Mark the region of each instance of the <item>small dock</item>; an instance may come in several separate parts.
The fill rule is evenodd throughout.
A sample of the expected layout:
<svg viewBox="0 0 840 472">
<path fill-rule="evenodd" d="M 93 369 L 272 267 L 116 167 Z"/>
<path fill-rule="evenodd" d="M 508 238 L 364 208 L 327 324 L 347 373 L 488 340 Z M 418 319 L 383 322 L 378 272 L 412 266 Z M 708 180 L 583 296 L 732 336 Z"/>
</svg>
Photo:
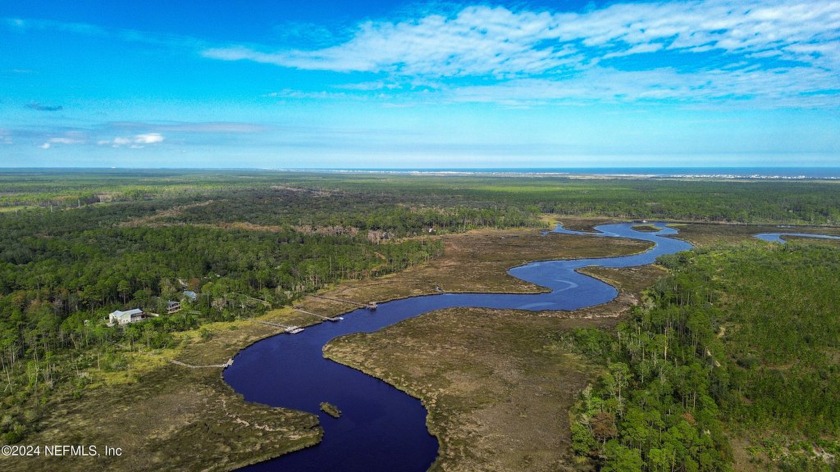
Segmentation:
<svg viewBox="0 0 840 472">
<path fill-rule="evenodd" d="M 193 369 L 208 368 L 220 368 L 224 369 L 233 365 L 233 359 L 231 358 L 226 361 L 226 362 L 222 364 L 202 365 L 195 365 L 172 359 L 169 361 L 173 364 Z"/>
<path fill-rule="evenodd" d="M 277 323 L 258 320 L 254 320 L 258 323 L 276 328 L 281 328 L 285 333 L 292 334 L 297 334 L 303 331 L 305 329 L 297 326 L 288 325 L 284 325 Z"/>
</svg>

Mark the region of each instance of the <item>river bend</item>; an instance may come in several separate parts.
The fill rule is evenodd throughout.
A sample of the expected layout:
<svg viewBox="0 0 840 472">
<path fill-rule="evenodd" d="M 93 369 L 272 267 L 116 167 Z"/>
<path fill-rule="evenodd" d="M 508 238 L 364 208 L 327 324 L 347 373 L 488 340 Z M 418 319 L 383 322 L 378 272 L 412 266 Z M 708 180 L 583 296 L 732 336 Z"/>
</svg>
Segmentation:
<svg viewBox="0 0 840 472">
<path fill-rule="evenodd" d="M 551 289 L 549 293 L 529 294 L 462 294 L 448 293 L 406 298 L 380 304 L 375 312 L 361 309 L 345 314 L 343 322 L 315 324 L 297 335 L 279 335 L 259 341 L 237 354 L 234 364 L 224 371 L 224 379 L 248 401 L 306 411 L 318 415 L 324 431 L 323 441 L 316 446 L 248 467 L 242 470 L 325 471 L 426 471 L 437 457 L 438 442 L 426 429 L 426 411 L 418 400 L 377 379 L 324 358 L 321 350 L 330 340 L 342 335 L 373 332 L 401 321 L 435 310 L 458 307 L 531 310 L 573 310 L 609 302 L 617 295 L 616 289 L 600 280 L 578 273 L 577 269 L 589 266 L 617 268 L 650 264 L 659 256 L 691 249 L 690 243 L 670 238 L 678 231 L 657 223 L 658 232 L 633 231 L 631 223 L 598 225 L 596 234 L 570 231 L 558 226 L 555 232 L 592 237 L 620 237 L 654 242 L 656 246 L 640 254 L 616 257 L 534 262 L 510 269 L 508 273 L 521 279 Z M 335 419 L 319 411 L 319 404 L 324 401 L 337 405 L 342 412 L 341 418 Z"/>
</svg>

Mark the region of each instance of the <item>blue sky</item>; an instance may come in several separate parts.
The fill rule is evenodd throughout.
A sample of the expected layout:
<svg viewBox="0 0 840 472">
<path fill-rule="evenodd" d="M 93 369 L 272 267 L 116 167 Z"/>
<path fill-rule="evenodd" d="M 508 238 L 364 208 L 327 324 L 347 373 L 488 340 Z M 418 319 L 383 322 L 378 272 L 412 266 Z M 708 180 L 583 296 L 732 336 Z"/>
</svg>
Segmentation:
<svg viewBox="0 0 840 472">
<path fill-rule="evenodd" d="M 91 1 L 0 0 L 0 167 L 65 166 L 105 167 L 362 168 L 673 166 L 840 166 L 840 4 L 836 0 L 550 1 L 483 2 L 311 1 Z"/>
</svg>

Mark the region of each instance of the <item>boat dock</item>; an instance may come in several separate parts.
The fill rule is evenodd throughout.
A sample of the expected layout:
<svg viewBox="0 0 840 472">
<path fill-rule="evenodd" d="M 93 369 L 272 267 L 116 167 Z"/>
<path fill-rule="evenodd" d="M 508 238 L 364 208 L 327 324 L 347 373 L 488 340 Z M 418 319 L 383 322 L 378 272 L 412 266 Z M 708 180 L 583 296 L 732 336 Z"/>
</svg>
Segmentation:
<svg viewBox="0 0 840 472">
<path fill-rule="evenodd" d="M 277 323 L 258 320 L 254 320 L 258 323 L 269 326 L 282 329 L 285 332 L 289 334 L 296 334 L 301 332 L 305 329 L 297 326 L 284 325 Z"/>
</svg>

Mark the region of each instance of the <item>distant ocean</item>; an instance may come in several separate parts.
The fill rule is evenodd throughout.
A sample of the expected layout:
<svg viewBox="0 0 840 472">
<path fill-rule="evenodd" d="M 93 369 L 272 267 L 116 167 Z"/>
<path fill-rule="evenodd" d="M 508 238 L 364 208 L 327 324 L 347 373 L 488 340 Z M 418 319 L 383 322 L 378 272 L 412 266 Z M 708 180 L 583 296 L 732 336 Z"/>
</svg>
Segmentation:
<svg viewBox="0 0 840 472">
<path fill-rule="evenodd" d="M 154 174 L 173 172 L 258 172 L 262 171 L 347 173 L 443 175 L 521 176 L 582 178 L 589 177 L 664 178 L 685 178 L 815 180 L 840 180 L 840 167 L 615 167 L 563 168 L 361 168 L 342 169 L 338 168 L 134 168 L 129 167 L 123 168 L 0 168 L 0 174 L 45 173 Z"/>
<path fill-rule="evenodd" d="M 493 168 L 399 169 L 364 169 L 330 170 L 335 172 L 364 173 L 432 174 L 439 175 L 508 175 L 563 176 L 642 177 L 653 178 L 707 178 L 730 179 L 773 179 L 796 180 L 817 179 L 840 180 L 840 167 L 649 167 L 633 167 L 621 168 L 599 167 L 597 168 Z"/>
</svg>

